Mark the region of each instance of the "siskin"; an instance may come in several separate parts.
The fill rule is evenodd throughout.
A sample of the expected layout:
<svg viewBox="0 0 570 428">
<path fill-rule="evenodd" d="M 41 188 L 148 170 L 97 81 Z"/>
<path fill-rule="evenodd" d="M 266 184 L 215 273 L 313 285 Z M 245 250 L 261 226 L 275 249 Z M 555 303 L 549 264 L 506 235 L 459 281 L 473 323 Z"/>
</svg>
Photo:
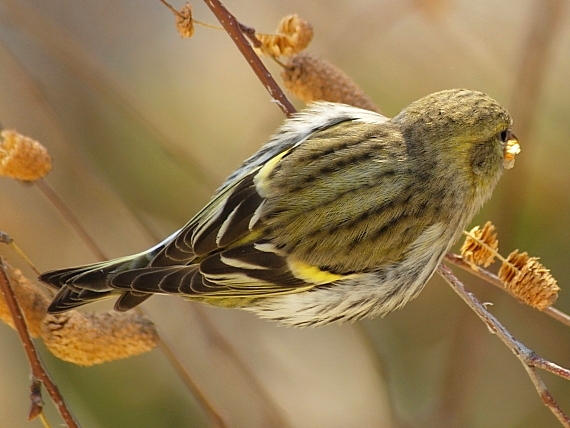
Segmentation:
<svg viewBox="0 0 570 428">
<path fill-rule="evenodd" d="M 420 292 L 444 256 L 485 201 L 489 198 L 504 169 L 511 168 L 520 149 L 511 129 L 512 121 L 507 111 L 486 94 L 463 89 L 436 92 L 413 103 L 391 119 L 369 111 L 337 103 L 317 102 L 287 121 L 270 140 L 227 179 L 208 204 L 181 229 L 148 251 L 106 262 L 42 273 L 40 280 L 59 290 L 47 311 L 57 313 L 110 296 L 119 296 L 114 308 L 120 312 L 133 308 L 155 293 L 174 294 L 218 306 L 242 308 L 269 319 L 296 326 L 318 325 L 383 315 L 406 304 Z"/>
</svg>

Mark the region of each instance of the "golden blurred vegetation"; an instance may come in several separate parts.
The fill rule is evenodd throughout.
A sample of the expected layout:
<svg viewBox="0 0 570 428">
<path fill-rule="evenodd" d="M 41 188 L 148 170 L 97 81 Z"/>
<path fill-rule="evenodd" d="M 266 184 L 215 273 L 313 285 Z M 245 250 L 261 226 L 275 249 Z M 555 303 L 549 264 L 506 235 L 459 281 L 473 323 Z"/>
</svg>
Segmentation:
<svg viewBox="0 0 570 428">
<path fill-rule="evenodd" d="M 198 28 L 191 40 L 179 38 L 171 14 L 159 1 L 37 2 L 29 0 L 0 0 L 0 126 L 16 129 L 48 146 L 55 168 L 46 179 L 79 218 L 109 258 L 141 251 L 181 227 L 204 203 L 225 177 L 268 138 L 283 117 L 224 32 Z M 243 312 L 209 308 L 170 297 L 153 297 L 145 305 L 164 337 L 173 343 L 190 373 L 233 426 L 381 426 L 558 427 L 558 423 L 540 401 L 520 364 L 439 278 L 435 278 L 415 301 L 388 317 L 350 325 L 301 330 L 283 328 Z M 473 224 L 492 220 L 500 233 L 502 249 L 520 249 L 542 258 L 562 287 L 556 306 L 568 312 L 570 217 L 570 171 L 565 162 L 570 156 L 570 4 L 562 0 L 484 1 L 450 0 L 305 1 L 267 2 L 244 0 L 227 5 L 240 21 L 262 32 L 271 32 L 284 14 L 297 13 L 312 24 L 315 34 L 309 50 L 335 64 L 357 81 L 388 117 L 420 96 L 445 88 L 464 87 L 485 91 L 510 109 L 523 151 Z M 45 364 L 78 418 L 85 427 L 152 427 L 209 426 L 205 415 L 159 350 L 142 356 L 85 369 L 58 361 L 40 346 Z M 0 230 L 8 232 L 41 270 L 95 261 L 95 257 L 35 187 L 0 178 Z M 563 326 L 466 273 L 457 273 L 517 338 L 541 355 L 566 367 L 570 366 L 570 332 Z M 15 332 L 1 324 L 0 412 L 7 427 L 27 426 L 29 368 Z M 567 413 L 570 409 L 570 384 L 558 378 L 544 376 L 553 394 Z M 216 23 L 202 2 L 192 4 L 195 18 Z M 5 245 L 0 253 L 33 277 L 28 267 Z M 266 60 L 276 78 L 281 69 Z M 48 416 L 57 421 L 54 409 L 47 407 Z M 94 308 L 110 308 L 111 301 Z"/>
</svg>

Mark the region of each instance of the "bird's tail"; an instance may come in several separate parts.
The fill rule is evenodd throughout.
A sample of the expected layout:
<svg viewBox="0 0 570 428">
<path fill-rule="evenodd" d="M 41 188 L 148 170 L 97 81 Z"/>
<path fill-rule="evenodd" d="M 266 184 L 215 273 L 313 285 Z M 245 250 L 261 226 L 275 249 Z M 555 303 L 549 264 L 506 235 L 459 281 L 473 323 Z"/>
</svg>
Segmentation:
<svg viewBox="0 0 570 428">
<path fill-rule="evenodd" d="M 112 277 L 116 274 L 128 270 L 147 266 L 153 254 L 147 252 L 114 260 L 81 266 L 50 271 L 44 273 L 39 276 L 40 280 L 58 291 L 48 308 L 48 313 L 60 313 L 85 304 L 110 297 L 120 295 L 115 305 L 115 310 L 125 311 L 134 307 L 146 300 L 151 294 L 138 292 L 126 289 L 120 289 L 110 285 Z"/>
</svg>

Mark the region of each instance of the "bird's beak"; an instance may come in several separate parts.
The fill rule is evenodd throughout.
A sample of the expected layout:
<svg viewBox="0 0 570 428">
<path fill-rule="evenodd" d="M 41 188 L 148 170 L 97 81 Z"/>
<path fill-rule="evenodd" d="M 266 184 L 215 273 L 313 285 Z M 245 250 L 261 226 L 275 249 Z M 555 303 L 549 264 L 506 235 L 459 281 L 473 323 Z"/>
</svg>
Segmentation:
<svg viewBox="0 0 570 428">
<path fill-rule="evenodd" d="M 515 160 L 515 155 L 519 154 L 521 150 L 518 140 L 515 135 L 511 133 L 510 137 L 507 141 L 505 145 L 504 160 L 504 169 L 510 169 L 514 166 Z"/>
</svg>

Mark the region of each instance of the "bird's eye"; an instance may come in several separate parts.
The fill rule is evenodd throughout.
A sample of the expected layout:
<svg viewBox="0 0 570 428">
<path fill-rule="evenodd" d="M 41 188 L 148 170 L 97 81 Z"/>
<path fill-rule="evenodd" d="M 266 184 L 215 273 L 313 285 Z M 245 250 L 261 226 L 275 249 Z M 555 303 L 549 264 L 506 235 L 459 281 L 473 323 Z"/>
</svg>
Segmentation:
<svg viewBox="0 0 570 428">
<path fill-rule="evenodd" d="M 510 134 L 511 134 L 509 130 L 505 130 L 500 133 L 500 137 L 501 141 L 505 142 L 510 138 Z"/>
</svg>

